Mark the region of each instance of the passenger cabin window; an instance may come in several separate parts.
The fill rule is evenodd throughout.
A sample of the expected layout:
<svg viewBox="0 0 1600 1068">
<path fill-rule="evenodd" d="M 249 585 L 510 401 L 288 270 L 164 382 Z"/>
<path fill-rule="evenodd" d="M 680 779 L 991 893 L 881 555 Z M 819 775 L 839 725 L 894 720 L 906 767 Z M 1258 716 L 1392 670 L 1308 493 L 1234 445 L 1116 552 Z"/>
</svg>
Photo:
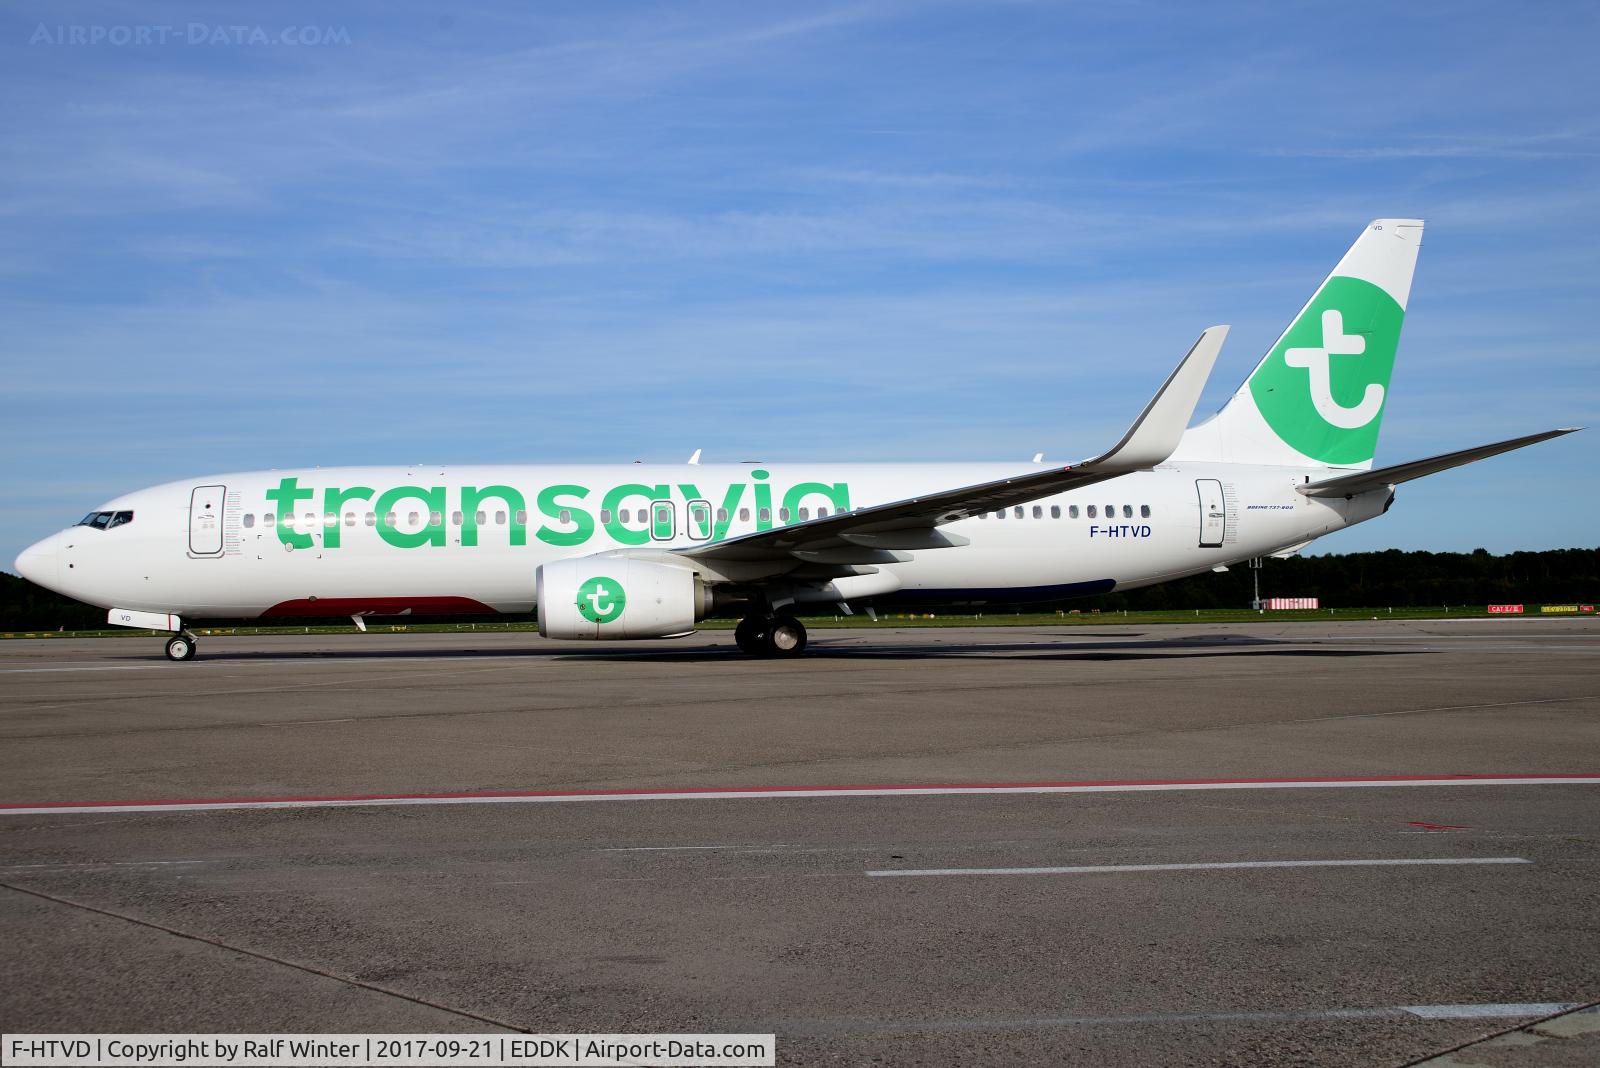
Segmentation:
<svg viewBox="0 0 1600 1068">
<path fill-rule="evenodd" d="M 606 509 L 601 509 L 599 513 L 599 520 L 602 525 L 610 524 L 612 520 L 612 514 L 610 510 Z"/>
<path fill-rule="evenodd" d="M 500 525 L 502 526 L 506 524 L 507 513 L 503 510 L 497 510 L 495 513 L 495 525 Z"/>
<path fill-rule="evenodd" d="M 368 512 L 365 514 L 364 521 L 366 526 L 371 527 L 375 526 L 376 520 L 376 515 L 372 512 Z"/>
<path fill-rule="evenodd" d="M 265 513 L 262 518 L 262 525 L 269 527 L 273 525 L 275 521 L 275 517 L 274 513 Z"/>
<path fill-rule="evenodd" d="M 729 520 L 729 513 L 727 509 L 723 508 L 718 508 L 716 514 L 716 521 L 720 524 L 726 524 Z"/>
<path fill-rule="evenodd" d="M 464 522 L 464 515 L 462 511 L 457 510 L 457 511 L 452 512 L 452 524 L 458 527 L 462 526 Z"/>
<path fill-rule="evenodd" d="M 688 528 L 687 532 L 690 539 L 703 540 L 711 537 L 714 532 L 712 517 L 712 508 L 708 501 L 692 501 L 687 504 Z"/>
<path fill-rule="evenodd" d="M 656 503 L 651 506 L 650 529 L 652 539 L 661 541 L 672 540 L 676 534 L 676 505 L 669 501 Z"/>
<path fill-rule="evenodd" d="M 526 525 L 527 519 L 527 514 L 526 510 L 519 510 L 515 512 L 515 522 L 519 525 Z"/>
<path fill-rule="evenodd" d="M 344 519 L 345 525 L 348 527 L 353 527 L 356 525 L 357 517 L 356 513 L 346 513 Z"/>
<path fill-rule="evenodd" d="M 1147 505 L 1142 505 L 1140 508 L 1140 513 L 1142 518 L 1150 518 L 1151 514 L 1151 508 Z"/>
<path fill-rule="evenodd" d="M 1032 508 L 1032 517 L 1036 519 L 1042 518 L 1043 514 L 1042 507 L 1038 505 L 1034 505 Z"/>
<path fill-rule="evenodd" d="M 1018 519 L 1024 518 L 1024 507 L 1018 506 L 1013 509 L 1014 517 Z"/>
<path fill-rule="evenodd" d="M 809 509 L 805 507 L 801 507 L 798 511 L 798 517 L 801 522 L 806 521 L 810 519 Z"/>
<path fill-rule="evenodd" d="M 1050 514 L 1052 519 L 1061 519 L 1061 509 L 1059 505 L 1052 505 L 1050 508 Z"/>
<path fill-rule="evenodd" d="M 1133 509 L 1131 505 L 1123 505 L 1123 516 L 1126 518 L 1133 518 Z"/>
<path fill-rule="evenodd" d="M 738 516 L 741 523 L 750 521 L 750 512 L 749 508 L 739 508 Z"/>
<path fill-rule="evenodd" d="M 791 515 L 789 508 L 781 508 L 779 511 L 779 520 L 783 523 L 789 523 Z"/>
<path fill-rule="evenodd" d="M 255 524 L 255 515 L 248 513 L 243 516 L 242 524 L 247 529 L 253 528 Z"/>
<path fill-rule="evenodd" d="M 1086 510 L 1087 512 L 1087 518 L 1093 519 L 1097 517 L 1097 508 L 1093 505 L 1089 505 Z"/>
<path fill-rule="evenodd" d="M 1079 506 L 1075 505 L 1069 505 L 1068 510 L 1068 516 L 1072 519 L 1077 519 L 1079 516 Z"/>
<path fill-rule="evenodd" d="M 817 519 L 827 518 L 829 513 L 827 508 L 823 507 L 817 509 Z"/>
<path fill-rule="evenodd" d="M 771 508 L 761 508 L 759 511 L 759 520 L 763 523 L 771 523 Z"/>
<path fill-rule="evenodd" d="M 571 511 L 568 509 L 563 509 L 559 511 L 558 521 L 563 524 L 571 524 Z"/>
</svg>

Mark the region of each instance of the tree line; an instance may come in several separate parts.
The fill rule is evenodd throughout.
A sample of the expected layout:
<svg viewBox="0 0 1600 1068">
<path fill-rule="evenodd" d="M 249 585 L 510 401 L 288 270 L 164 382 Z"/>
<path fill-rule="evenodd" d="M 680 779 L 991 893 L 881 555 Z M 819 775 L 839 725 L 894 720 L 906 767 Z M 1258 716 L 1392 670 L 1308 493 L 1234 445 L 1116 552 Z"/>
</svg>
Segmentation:
<svg viewBox="0 0 1600 1068">
<path fill-rule="evenodd" d="M 1469 553 L 1408 552 L 1397 550 L 1265 560 L 1259 573 L 1262 597 L 1318 597 L 1324 607 L 1479 606 L 1492 603 L 1594 603 L 1600 599 L 1600 551 L 1600 547 L 1492 555 L 1482 548 Z M 1247 608 L 1253 595 L 1251 569 L 1240 563 L 1221 573 L 1213 572 L 1165 584 L 1065 602 L 1055 607 L 1112 610 Z M 104 629 L 105 611 L 52 593 L 21 578 L 0 571 L 0 631 Z"/>
<path fill-rule="evenodd" d="M 1261 597 L 1318 597 L 1323 607 L 1481 606 L 1494 603 L 1594 603 L 1600 596 L 1600 548 L 1555 550 L 1494 555 L 1481 548 L 1469 553 L 1440 553 L 1396 550 L 1264 560 L 1259 574 Z M 1080 602 L 1086 608 L 1145 610 L 1248 607 L 1252 598 L 1252 575 L 1247 565 L 1239 564 L 1222 573 L 1209 573 L 1166 584 L 1110 594 Z"/>
</svg>

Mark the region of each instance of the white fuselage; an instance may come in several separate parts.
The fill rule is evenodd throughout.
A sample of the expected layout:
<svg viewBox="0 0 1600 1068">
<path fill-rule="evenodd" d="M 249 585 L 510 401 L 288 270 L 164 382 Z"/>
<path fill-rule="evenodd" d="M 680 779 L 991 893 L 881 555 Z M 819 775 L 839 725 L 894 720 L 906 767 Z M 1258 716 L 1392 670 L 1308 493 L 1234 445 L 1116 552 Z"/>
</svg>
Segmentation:
<svg viewBox="0 0 1600 1068">
<path fill-rule="evenodd" d="M 535 602 L 535 569 L 546 562 L 616 549 L 682 548 L 936 491 L 1016 475 L 1019 465 L 983 463 L 358 467 L 226 474 L 151 487 L 105 503 L 102 512 L 133 512 L 132 520 L 107 529 L 72 526 L 32 546 L 17 564 L 35 582 L 92 604 L 194 618 L 459 612 L 527 613 Z M 1170 463 L 1013 509 L 942 526 L 971 544 L 915 552 L 909 561 L 882 565 L 860 594 L 881 603 L 919 600 L 979 604 L 1052 600 L 1148 585 L 1284 549 L 1382 513 L 1388 492 L 1332 500 L 1303 497 L 1294 487 L 1329 470 L 1186 462 Z"/>
</svg>

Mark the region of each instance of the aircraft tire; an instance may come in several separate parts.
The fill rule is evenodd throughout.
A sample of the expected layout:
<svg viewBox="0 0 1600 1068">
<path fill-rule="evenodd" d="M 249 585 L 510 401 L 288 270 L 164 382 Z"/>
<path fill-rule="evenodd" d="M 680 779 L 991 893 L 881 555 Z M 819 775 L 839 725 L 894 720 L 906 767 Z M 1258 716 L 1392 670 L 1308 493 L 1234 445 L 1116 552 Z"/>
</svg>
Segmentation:
<svg viewBox="0 0 1600 1068">
<path fill-rule="evenodd" d="M 762 643 L 765 655 L 776 657 L 796 657 L 802 654 L 806 646 L 807 638 L 806 628 L 799 620 L 791 616 L 780 615 L 773 618 L 765 630 Z"/>
<path fill-rule="evenodd" d="M 734 634 L 736 643 L 740 650 L 751 655 L 761 655 L 764 651 L 763 644 L 766 621 L 760 617 L 752 616 L 743 619 L 737 624 Z"/>
<path fill-rule="evenodd" d="M 197 642 L 192 636 L 184 634 L 178 634 L 167 640 L 164 649 L 166 657 L 170 660 L 176 662 L 186 662 L 194 659 L 197 653 Z"/>
</svg>

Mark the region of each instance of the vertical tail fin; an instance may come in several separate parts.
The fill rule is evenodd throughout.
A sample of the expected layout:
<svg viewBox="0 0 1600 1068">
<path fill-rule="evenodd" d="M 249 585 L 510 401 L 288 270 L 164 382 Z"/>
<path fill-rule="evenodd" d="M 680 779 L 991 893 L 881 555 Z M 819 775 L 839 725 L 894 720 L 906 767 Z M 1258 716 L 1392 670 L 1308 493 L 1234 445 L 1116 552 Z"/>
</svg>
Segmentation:
<svg viewBox="0 0 1600 1068">
<path fill-rule="evenodd" d="M 1188 431 L 1174 458 L 1307 466 L 1371 468 L 1423 228 L 1422 220 L 1382 219 L 1371 222 L 1228 403 L 1214 417 Z"/>
</svg>

